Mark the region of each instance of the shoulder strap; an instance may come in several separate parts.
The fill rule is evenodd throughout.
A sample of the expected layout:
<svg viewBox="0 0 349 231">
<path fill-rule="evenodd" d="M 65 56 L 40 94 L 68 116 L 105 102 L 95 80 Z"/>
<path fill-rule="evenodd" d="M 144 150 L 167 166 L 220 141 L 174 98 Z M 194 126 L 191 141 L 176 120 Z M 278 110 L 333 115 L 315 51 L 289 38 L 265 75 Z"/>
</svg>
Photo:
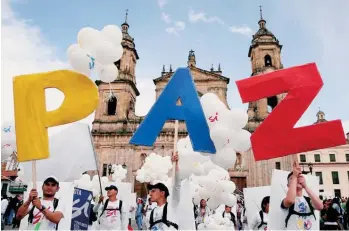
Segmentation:
<svg viewBox="0 0 349 231">
<path fill-rule="evenodd" d="M 123 202 L 124 201 L 120 200 L 119 204 L 119 208 L 120 214 L 122 212 L 122 208 Z"/>
<path fill-rule="evenodd" d="M 236 226 L 235 216 L 234 213 L 230 212 L 231 218 L 231 220 L 234 224 Z"/>
<path fill-rule="evenodd" d="M 163 215 L 161 220 L 158 220 L 154 222 L 153 217 L 154 208 L 152 211 L 150 217 L 150 229 L 156 224 L 160 223 L 164 223 L 167 227 L 173 226 L 177 231 L 179 229 L 178 224 L 172 222 L 167 220 L 167 209 L 168 203 L 166 203 L 163 210 Z"/>
<path fill-rule="evenodd" d="M 293 204 L 289 207 L 288 212 L 288 213 L 285 220 L 285 226 L 287 229 L 288 220 L 289 220 L 291 215 L 294 214 L 294 204 Z"/>
<path fill-rule="evenodd" d="M 150 221 L 149 219 L 150 225 L 151 228 L 154 224 L 154 217 L 153 219 L 154 213 L 154 209 L 156 208 L 152 209 L 150 216 Z"/>
<path fill-rule="evenodd" d="M 259 213 L 261 220 L 261 222 L 259 226 L 258 225 L 258 229 L 261 228 L 265 223 L 265 225 L 268 224 L 264 222 L 264 215 L 262 210 L 261 209 Z"/>
<path fill-rule="evenodd" d="M 28 221 L 30 223 L 32 223 L 33 222 L 34 214 L 35 207 L 34 204 L 29 212 Z M 41 197 L 38 198 L 41 199 Z"/>
<path fill-rule="evenodd" d="M 109 200 L 108 198 L 105 202 L 103 209 L 100 215 L 100 217 L 103 215 L 108 205 Z"/>
<path fill-rule="evenodd" d="M 304 196 L 305 199 L 308 204 L 308 205 L 310 209 L 311 214 L 314 216 L 314 217 L 316 221 L 316 217 L 314 213 L 314 207 L 312 205 L 310 197 L 308 197 Z"/>
<path fill-rule="evenodd" d="M 55 211 L 58 205 L 59 201 L 59 199 L 55 198 L 54 197 L 53 206 L 54 211 Z"/>
</svg>

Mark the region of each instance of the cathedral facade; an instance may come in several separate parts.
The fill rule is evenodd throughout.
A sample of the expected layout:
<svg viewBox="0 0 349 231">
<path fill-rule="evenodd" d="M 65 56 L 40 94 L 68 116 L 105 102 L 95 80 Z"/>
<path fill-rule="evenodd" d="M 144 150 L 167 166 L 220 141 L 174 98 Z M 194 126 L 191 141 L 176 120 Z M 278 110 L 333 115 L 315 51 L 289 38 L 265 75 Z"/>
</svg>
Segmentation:
<svg viewBox="0 0 349 231">
<path fill-rule="evenodd" d="M 175 121 L 167 121 L 152 147 L 137 146 L 129 144 L 131 137 L 144 118 L 136 115 L 135 110 L 136 97 L 140 95 L 137 86 L 135 71 L 137 62 L 139 59 L 134 40 L 129 34 L 129 24 L 126 22 L 121 25 L 123 36 L 122 44 L 124 49 L 122 59 L 114 64 L 119 68 L 119 77 L 109 85 L 97 80 L 100 98 L 92 128 L 92 134 L 95 148 L 99 161 L 98 166 L 101 175 L 108 175 L 110 164 L 121 164 L 128 170 L 127 181 L 133 183 L 135 192 L 141 195 L 145 193 L 145 187 L 135 180 L 136 172 L 142 165 L 147 155 L 153 152 L 164 156 L 171 155 L 173 149 Z M 252 187 L 270 184 L 271 173 L 272 169 L 291 170 L 293 156 L 291 156 L 264 161 L 255 162 L 252 151 L 244 153 L 238 153 L 236 164 L 228 171 L 241 192 L 244 187 Z M 252 42 L 248 53 L 252 67 L 252 77 L 265 73 L 283 68 L 280 56 L 282 46 L 276 38 L 266 27 L 266 21 L 261 17 L 259 23 L 259 29 L 253 36 Z M 229 78 L 224 76 L 219 65 L 217 70 L 212 69 L 206 70 L 197 67 L 195 53 L 192 49 L 188 54 L 187 64 L 195 83 L 197 91 L 199 96 L 209 92 L 214 93 L 229 107 L 227 103 L 227 94 Z M 252 132 L 260 125 L 274 107 L 284 98 L 284 94 L 248 103 L 248 122 L 245 129 Z M 171 66 L 167 72 L 163 66 L 162 74 L 153 80 L 156 87 L 156 100 L 174 73 Z M 179 122 L 178 139 L 187 137 L 187 130 L 184 122 Z"/>
</svg>

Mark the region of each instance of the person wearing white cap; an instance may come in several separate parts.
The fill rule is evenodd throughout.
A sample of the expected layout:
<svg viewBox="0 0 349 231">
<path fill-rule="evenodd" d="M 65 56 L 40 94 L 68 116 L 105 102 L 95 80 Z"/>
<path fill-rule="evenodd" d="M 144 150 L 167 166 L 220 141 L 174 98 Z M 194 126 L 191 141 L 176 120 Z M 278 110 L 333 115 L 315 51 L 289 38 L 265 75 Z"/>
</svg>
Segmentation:
<svg viewBox="0 0 349 231">
<path fill-rule="evenodd" d="M 53 176 L 49 176 L 49 177 L 45 179 L 42 188 L 43 197 L 38 197 L 38 193 L 36 189 L 32 189 L 29 195 L 28 199 L 18 210 L 17 214 L 16 219 L 20 220 L 24 218 L 29 213 L 28 224 L 28 230 L 57 230 L 59 223 L 64 216 L 63 213 L 64 210 L 63 205 L 65 203 L 59 203 L 59 198 L 58 200 L 55 196 L 59 189 L 59 182 L 57 178 Z"/>
<path fill-rule="evenodd" d="M 99 201 L 94 207 L 94 212 L 98 212 L 98 225 L 99 223 L 98 229 L 101 230 L 120 230 L 124 229 L 123 225 L 122 225 L 124 220 L 122 219 L 128 219 L 125 212 L 123 211 L 122 206 L 123 203 L 122 200 L 117 199 L 118 189 L 115 185 L 109 185 L 111 186 L 104 188 L 107 192 L 108 199 L 105 201 L 103 206 L 101 206 L 102 202 L 103 202 L 104 198 L 102 195 L 99 200 Z"/>
</svg>

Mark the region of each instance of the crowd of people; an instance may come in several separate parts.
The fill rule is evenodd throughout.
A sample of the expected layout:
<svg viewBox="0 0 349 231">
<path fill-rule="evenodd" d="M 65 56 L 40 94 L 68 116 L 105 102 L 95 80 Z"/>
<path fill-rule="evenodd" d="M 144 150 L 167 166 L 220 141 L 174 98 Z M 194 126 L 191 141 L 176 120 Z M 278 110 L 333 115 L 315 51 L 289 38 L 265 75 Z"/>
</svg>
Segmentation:
<svg viewBox="0 0 349 231">
<path fill-rule="evenodd" d="M 20 220 L 16 219 L 16 215 L 19 208 L 23 203 L 23 199 L 22 195 L 17 195 L 13 197 L 7 197 L 6 195 L 1 198 L 1 229 L 4 230 L 5 226 L 6 225 L 11 226 L 14 228 L 19 228 L 20 224 Z"/>
<path fill-rule="evenodd" d="M 320 229 L 325 230 L 348 230 L 349 228 L 349 202 L 348 198 L 343 198 L 336 197 L 332 199 L 327 199 L 323 200 L 323 208 L 321 211 Z"/>
<path fill-rule="evenodd" d="M 167 200 L 171 193 L 165 184 L 159 183 L 148 186 L 149 193 L 146 198 L 137 198 L 137 205 L 132 205 L 129 209 L 118 197 L 118 187 L 113 184 L 105 188 L 107 192 L 106 198 L 100 196 L 97 202 L 92 201 L 88 230 L 116 230 L 131 229 L 131 219 L 133 211 L 138 230 L 179 230 L 179 219 L 176 209 L 179 203 L 181 183 L 180 177 L 176 173 L 173 187 L 171 191 L 172 200 Z M 285 197 L 282 201 L 280 207 L 289 212 L 284 222 L 287 230 L 298 230 L 300 225 L 313 231 L 312 223 L 320 222 L 320 230 L 343 230 L 348 229 L 348 198 L 335 198 L 321 201 L 319 197 L 306 185 L 305 178 L 301 175 L 299 166 L 294 166 L 293 171 L 286 177 L 288 189 Z M 22 196 L 18 195 L 13 198 L 2 198 L 1 205 L 2 224 L 11 225 L 15 228 L 19 227 L 20 221 L 28 215 L 28 230 L 57 230 L 65 211 L 64 204 L 55 196 L 59 189 L 59 180 L 53 176 L 49 176 L 43 183 L 42 188 L 43 195 L 38 195 L 36 188 L 30 191 L 28 199 L 23 203 Z M 247 226 L 246 211 L 243 200 L 238 200 L 236 206 L 232 207 L 227 205 L 212 211 L 207 205 L 208 200 L 202 198 L 198 206 L 193 202 L 193 213 L 196 229 L 203 226 L 206 220 L 213 215 L 223 218 L 229 223 L 230 230 L 268 230 L 268 223 L 270 196 L 266 196 L 261 200 L 260 209 Z M 321 211 L 321 221 L 316 220 L 314 210 Z M 174 155 L 171 160 L 178 163 L 178 155 Z M 307 196 L 303 196 L 303 190 L 307 191 Z"/>
</svg>

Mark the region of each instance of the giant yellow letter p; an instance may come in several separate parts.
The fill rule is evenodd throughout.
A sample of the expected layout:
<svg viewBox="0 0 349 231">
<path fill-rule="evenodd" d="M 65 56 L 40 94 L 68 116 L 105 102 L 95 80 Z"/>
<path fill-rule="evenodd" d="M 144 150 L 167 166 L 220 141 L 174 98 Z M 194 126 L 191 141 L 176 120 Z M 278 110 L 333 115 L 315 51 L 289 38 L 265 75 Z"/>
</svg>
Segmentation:
<svg viewBox="0 0 349 231">
<path fill-rule="evenodd" d="M 19 76 L 15 77 L 13 81 L 14 102 L 17 149 L 18 154 L 17 158 L 19 162 L 49 158 L 49 148 L 47 128 L 77 121 L 86 117 L 96 109 L 98 102 L 98 90 L 95 84 L 87 76 L 68 70 L 57 71 Z M 65 96 L 63 103 L 58 109 L 51 111 L 46 111 L 45 88 L 55 88 L 63 92 Z"/>
</svg>

